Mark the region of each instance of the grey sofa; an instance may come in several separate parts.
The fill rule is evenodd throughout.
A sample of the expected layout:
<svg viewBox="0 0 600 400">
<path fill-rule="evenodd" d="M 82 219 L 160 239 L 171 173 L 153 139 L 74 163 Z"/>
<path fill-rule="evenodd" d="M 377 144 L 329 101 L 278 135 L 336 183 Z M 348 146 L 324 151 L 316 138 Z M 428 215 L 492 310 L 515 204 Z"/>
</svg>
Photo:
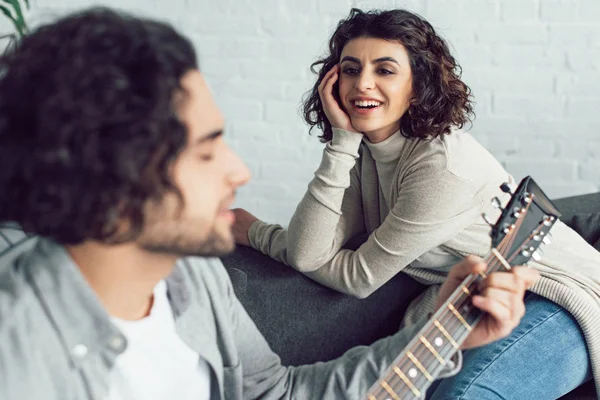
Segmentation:
<svg viewBox="0 0 600 400">
<path fill-rule="evenodd" d="M 275 352 L 279 354 L 284 364 L 295 365 L 329 360 L 337 357 L 356 345 L 369 344 L 382 337 L 388 336 L 397 330 L 408 304 L 424 287 L 406 275 L 400 273 L 369 297 L 362 300 L 338 293 L 314 282 L 303 275 L 247 247 L 240 247 L 232 254 L 222 259 L 229 273 L 238 296 Z M 600 251 L 600 193 L 555 200 L 555 204 L 563 214 L 562 220 L 577 231 Z M 562 399 L 596 399 L 594 383 L 589 382 L 566 395 Z"/>
</svg>

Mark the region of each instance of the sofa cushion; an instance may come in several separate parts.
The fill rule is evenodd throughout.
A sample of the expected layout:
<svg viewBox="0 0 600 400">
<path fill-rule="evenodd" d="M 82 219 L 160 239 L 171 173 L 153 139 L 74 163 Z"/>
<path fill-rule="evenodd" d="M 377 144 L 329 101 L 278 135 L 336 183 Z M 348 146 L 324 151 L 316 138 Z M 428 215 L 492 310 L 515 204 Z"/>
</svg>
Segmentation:
<svg viewBox="0 0 600 400">
<path fill-rule="evenodd" d="M 565 223 L 582 236 L 590 244 L 600 251 L 600 212 L 591 214 L 586 213 L 580 214 L 575 214 L 567 221 Z"/>
</svg>

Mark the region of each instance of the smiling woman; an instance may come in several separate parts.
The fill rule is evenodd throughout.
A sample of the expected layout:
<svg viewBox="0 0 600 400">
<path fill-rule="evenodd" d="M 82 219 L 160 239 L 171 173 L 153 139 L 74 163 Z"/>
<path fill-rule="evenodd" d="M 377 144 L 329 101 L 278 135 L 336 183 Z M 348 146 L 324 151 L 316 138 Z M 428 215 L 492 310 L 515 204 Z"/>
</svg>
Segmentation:
<svg viewBox="0 0 600 400">
<path fill-rule="evenodd" d="M 473 117 L 470 89 L 460 78 L 460 68 L 445 42 L 424 18 L 404 10 L 362 12 L 353 8 L 348 17 L 339 23 L 329 43 L 329 53 L 311 65 L 319 77 L 303 103 L 306 123 L 322 130 L 321 140 L 326 143 L 321 163 L 286 229 L 260 221 L 244 210 L 236 210 L 234 233 L 238 243 L 252 246 L 331 288 L 364 299 L 401 271 L 430 287 L 410 305 L 404 320 L 407 325 L 433 310 L 435 297 L 451 266 L 470 253 L 484 257 L 490 249 L 490 228 L 481 213 L 494 220 L 500 212 L 490 200 L 495 197 L 502 208 L 510 197 L 499 189 L 503 182 L 513 183 L 513 177 L 463 128 Z M 540 261 L 531 264 L 543 274 L 526 300 L 527 312 L 519 327 L 505 340 L 466 352 L 462 371 L 454 377 L 445 379 L 430 391 L 431 398 L 558 398 L 591 377 L 592 367 L 600 363 L 600 253 L 560 222 L 553 227 L 554 241 Z M 515 388 L 513 383 L 522 377 L 533 356 L 544 368 L 543 383 L 533 377 Z M 343 247 L 356 235 L 367 238 L 355 251 Z M 567 355 L 555 332 L 562 332 L 571 346 Z M 600 371 L 594 367 L 596 382 L 600 382 Z"/>
</svg>

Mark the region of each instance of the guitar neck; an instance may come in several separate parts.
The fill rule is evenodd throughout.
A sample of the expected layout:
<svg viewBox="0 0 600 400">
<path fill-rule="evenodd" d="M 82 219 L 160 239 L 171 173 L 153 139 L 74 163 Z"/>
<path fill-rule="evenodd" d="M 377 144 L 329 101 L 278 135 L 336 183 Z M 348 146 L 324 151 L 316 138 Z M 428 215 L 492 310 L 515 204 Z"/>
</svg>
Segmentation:
<svg viewBox="0 0 600 400">
<path fill-rule="evenodd" d="M 470 275 L 460 285 L 439 310 L 435 312 L 428 322 L 382 376 L 370 389 L 366 397 L 367 400 L 408 399 L 417 399 L 423 397 L 427 389 L 438 376 L 453 356 L 458 350 L 471 331 L 479 321 L 483 313 L 471 303 L 472 295 L 477 294 L 477 284 L 483 277 L 479 275 Z M 492 252 L 486 259 L 493 258 L 497 256 Z"/>
</svg>

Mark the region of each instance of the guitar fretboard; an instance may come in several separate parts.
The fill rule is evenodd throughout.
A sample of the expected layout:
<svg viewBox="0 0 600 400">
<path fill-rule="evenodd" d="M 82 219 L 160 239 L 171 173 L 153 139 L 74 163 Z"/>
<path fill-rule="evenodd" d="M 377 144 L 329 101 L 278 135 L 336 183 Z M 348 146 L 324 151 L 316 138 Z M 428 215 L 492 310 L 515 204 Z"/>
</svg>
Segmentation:
<svg viewBox="0 0 600 400">
<path fill-rule="evenodd" d="M 395 400 L 416 399 L 423 397 L 426 390 L 450 361 L 470 332 L 480 319 L 482 312 L 471 304 L 471 296 L 477 293 L 477 282 L 481 281 L 481 276 L 469 276 L 446 302 L 431 318 L 429 322 L 408 345 L 400 356 L 386 372 L 380 380 L 372 387 L 367 396 L 367 400 L 378 400 L 391 399 Z"/>
</svg>

